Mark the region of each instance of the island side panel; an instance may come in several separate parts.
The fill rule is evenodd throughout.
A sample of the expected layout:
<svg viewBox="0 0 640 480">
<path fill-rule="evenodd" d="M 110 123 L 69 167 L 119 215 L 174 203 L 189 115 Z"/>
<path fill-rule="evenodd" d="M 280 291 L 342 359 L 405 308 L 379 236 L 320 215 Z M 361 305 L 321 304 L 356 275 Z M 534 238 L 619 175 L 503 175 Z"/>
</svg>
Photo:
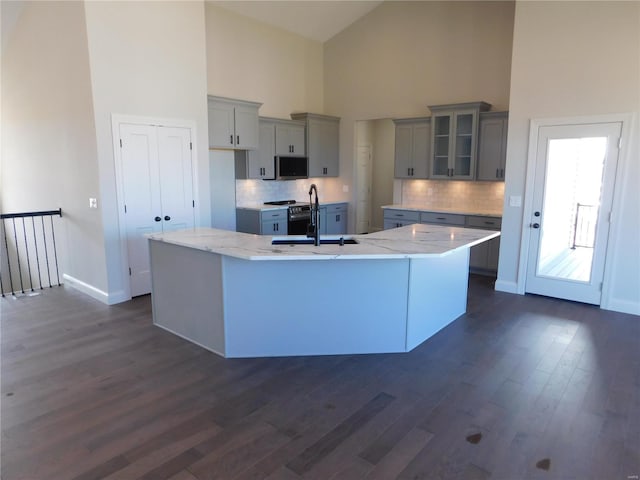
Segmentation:
<svg viewBox="0 0 640 480">
<path fill-rule="evenodd" d="M 227 357 L 279 356 L 403 352 L 405 348 L 409 259 L 388 260 L 250 261 L 224 257 Z"/>
<path fill-rule="evenodd" d="M 442 257 L 426 258 L 419 259 L 415 258 L 411 260 L 410 272 L 406 350 L 410 351 L 466 312 L 468 283 L 469 249 L 465 248 L 451 253 Z"/>
<path fill-rule="evenodd" d="M 150 251 L 152 282 L 152 303 L 154 324 L 221 355 L 225 355 L 224 330 L 224 315 L 222 287 L 222 261 L 220 255 L 191 248 L 150 240 Z"/>
</svg>

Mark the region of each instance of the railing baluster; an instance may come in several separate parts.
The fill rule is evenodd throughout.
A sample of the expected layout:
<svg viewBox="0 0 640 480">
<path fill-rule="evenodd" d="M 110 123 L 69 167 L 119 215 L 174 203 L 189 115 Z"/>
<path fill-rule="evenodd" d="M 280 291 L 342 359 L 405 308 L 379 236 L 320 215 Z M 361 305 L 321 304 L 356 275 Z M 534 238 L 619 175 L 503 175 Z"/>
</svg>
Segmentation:
<svg viewBox="0 0 640 480">
<path fill-rule="evenodd" d="M 38 274 L 38 278 L 41 291 L 43 289 L 41 275 L 39 256 L 38 249 L 38 244 L 36 235 L 35 222 L 34 217 L 31 217 L 32 221 L 32 226 L 34 242 L 35 249 L 36 255 L 36 262 Z"/>
<path fill-rule="evenodd" d="M 3 229 L 4 235 L 5 247 L 7 254 L 7 260 L 9 279 L 11 291 L 11 293 L 15 292 L 13 284 L 13 278 L 11 270 L 11 261 L 9 253 L 7 236 L 6 227 L 6 223 L 3 218 Z"/>
<path fill-rule="evenodd" d="M 55 237 L 55 234 L 53 222 L 53 217 L 50 217 L 51 225 L 51 229 L 53 242 L 53 246 L 55 262 L 56 269 L 57 285 L 60 286 L 59 273 L 58 267 L 57 252 Z"/>
<path fill-rule="evenodd" d="M 48 277 L 49 287 L 52 287 L 51 282 L 50 268 L 49 264 L 48 253 L 46 238 L 45 228 L 44 221 L 44 217 L 41 217 L 42 229 L 44 242 L 45 254 L 45 259 L 47 267 L 47 273 Z"/>
<path fill-rule="evenodd" d="M 18 246 L 17 233 L 17 229 L 15 223 L 15 218 L 13 218 L 12 221 L 14 233 L 14 238 L 16 249 L 16 256 L 18 268 L 18 275 L 20 280 L 21 292 L 21 293 L 25 293 L 24 290 L 24 286 L 22 276 L 20 257 L 19 247 Z"/>
<path fill-rule="evenodd" d="M 26 232 L 25 222 L 23 216 L 22 221 L 23 233 L 25 248 L 27 263 L 27 267 L 29 279 L 29 284 L 31 287 L 31 291 L 34 291 L 32 277 L 31 272 L 30 259 L 28 243 Z"/>
</svg>

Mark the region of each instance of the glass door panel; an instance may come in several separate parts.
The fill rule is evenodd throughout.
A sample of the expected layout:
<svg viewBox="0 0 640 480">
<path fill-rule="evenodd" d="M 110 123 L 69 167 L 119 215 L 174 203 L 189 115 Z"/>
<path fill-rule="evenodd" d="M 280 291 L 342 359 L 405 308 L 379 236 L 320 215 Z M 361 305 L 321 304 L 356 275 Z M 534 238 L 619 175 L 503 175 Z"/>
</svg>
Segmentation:
<svg viewBox="0 0 640 480">
<path fill-rule="evenodd" d="M 595 234 L 601 198 L 604 165 L 607 147 L 607 137 L 549 139 L 545 187 L 543 199 L 543 210 L 545 214 L 541 221 L 541 231 L 540 248 L 536 270 L 538 276 L 569 280 L 588 283 L 591 281 Z"/>
</svg>

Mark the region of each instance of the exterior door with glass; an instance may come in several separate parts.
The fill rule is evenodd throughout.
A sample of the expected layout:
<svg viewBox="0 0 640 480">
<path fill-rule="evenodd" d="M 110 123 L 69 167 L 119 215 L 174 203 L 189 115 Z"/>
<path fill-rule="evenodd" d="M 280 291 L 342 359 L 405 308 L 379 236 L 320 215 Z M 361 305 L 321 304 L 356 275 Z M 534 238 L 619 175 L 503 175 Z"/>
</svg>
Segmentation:
<svg viewBox="0 0 640 480">
<path fill-rule="evenodd" d="M 538 131 L 532 215 L 528 220 L 530 232 L 525 292 L 599 305 L 601 297 L 611 209 L 622 125 L 614 122 L 593 124 L 541 126 Z"/>
</svg>

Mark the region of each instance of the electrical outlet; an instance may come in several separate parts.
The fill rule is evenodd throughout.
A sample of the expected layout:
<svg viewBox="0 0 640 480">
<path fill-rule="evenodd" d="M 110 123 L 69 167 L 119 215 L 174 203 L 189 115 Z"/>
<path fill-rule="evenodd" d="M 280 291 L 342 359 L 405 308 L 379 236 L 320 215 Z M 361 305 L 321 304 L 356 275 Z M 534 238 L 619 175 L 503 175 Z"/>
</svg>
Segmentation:
<svg viewBox="0 0 640 480">
<path fill-rule="evenodd" d="M 514 207 L 521 207 L 522 203 L 522 197 L 520 196 L 510 196 L 509 199 L 509 206 Z"/>
<path fill-rule="evenodd" d="M 342 188 L 344 193 L 348 193 L 349 191 L 349 186 L 347 185 L 343 185 Z"/>
<path fill-rule="evenodd" d="M 97 198 L 89 198 L 89 208 L 97 209 Z"/>
</svg>

